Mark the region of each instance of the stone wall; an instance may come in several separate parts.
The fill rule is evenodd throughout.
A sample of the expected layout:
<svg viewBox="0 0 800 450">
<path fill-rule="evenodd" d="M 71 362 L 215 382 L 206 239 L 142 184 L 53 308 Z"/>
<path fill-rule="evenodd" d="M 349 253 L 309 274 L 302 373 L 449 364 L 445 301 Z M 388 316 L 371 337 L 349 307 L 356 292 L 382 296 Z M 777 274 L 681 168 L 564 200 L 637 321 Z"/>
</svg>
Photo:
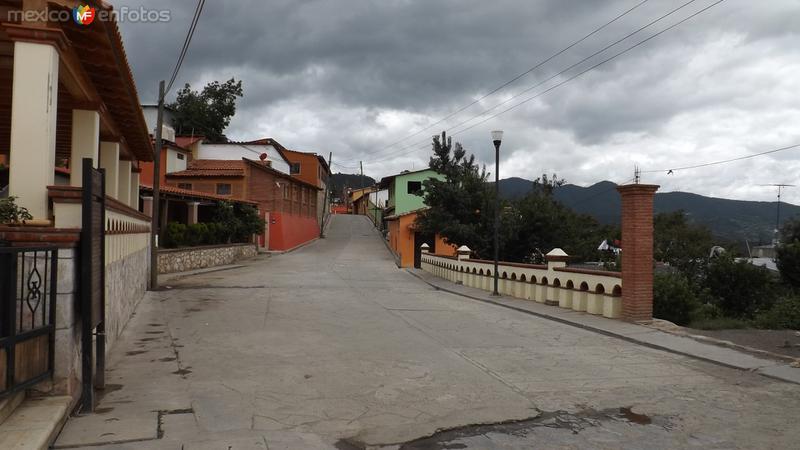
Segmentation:
<svg viewBox="0 0 800 450">
<path fill-rule="evenodd" d="M 245 258 L 250 258 L 257 255 L 257 247 L 253 244 L 234 244 L 232 245 L 198 247 L 168 250 L 160 250 L 158 254 L 158 265 L 159 273 L 164 274 L 181 272 L 230 264 Z"/>
<path fill-rule="evenodd" d="M 112 347 L 134 312 L 136 307 L 146 292 L 149 279 L 149 248 L 126 256 L 106 265 L 106 344 L 108 350 Z"/>
</svg>

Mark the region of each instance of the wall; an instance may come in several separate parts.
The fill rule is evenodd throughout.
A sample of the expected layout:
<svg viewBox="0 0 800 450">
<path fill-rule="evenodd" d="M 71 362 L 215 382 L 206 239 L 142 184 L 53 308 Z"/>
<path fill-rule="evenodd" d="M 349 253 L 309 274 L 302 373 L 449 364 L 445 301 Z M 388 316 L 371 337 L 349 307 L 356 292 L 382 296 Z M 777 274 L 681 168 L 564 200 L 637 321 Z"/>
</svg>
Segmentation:
<svg viewBox="0 0 800 450">
<path fill-rule="evenodd" d="M 400 259 L 400 266 L 406 268 L 414 267 L 414 233 L 410 227 L 416 219 L 416 214 L 408 214 L 389 221 L 389 237 L 390 247 Z"/>
<path fill-rule="evenodd" d="M 498 272 L 500 276 L 498 290 L 501 294 L 522 299 L 529 300 L 615 319 L 622 317 L 622 279 L 620 273 L 566 268 L 565 257 L 559 257 L 545 265 L 516 264 L 501 262 Z M 466 256 L 456 257 L 447 257 L 423 253 L 422 258 L 422 269 L 435 275 L 466 286 L 489 291 L 493 291 L 493 261 L 472 260 Z"/>
<path fill-rule="evenodd" d="M 317 220 L 314 216 L 302 216 L 278 212 L 271 212 L 270 217 L 269 232 L 270 230 L 269 245 L 270 250 L 281 251 L 289 250 L 319 237 L 319 228 Z"/>
<path fill-rule="evenodd" d="M 182 249 L 160 250 L 158 254 L 158 270 L 160 274 L 175 273 L 230 264 L 243 259 L 257 256 L 257 247 L 252 244 L 232 244 L 228 245 L 197 247 Z"/>
<path fill-rule="evenodd" d="M 392 187 L 394 190 L 393 203 L 395 207 L 394 214 L 399 215 L 425 207 L 422 195 L 408 194 L 407 187 L 409 181 L 416 181 L 423 182 L 431 178 L 436 178 L 443 179 L 444 177 L 431 170 L 425 170 L 396 176 Z"/>
<path fill-rule="evenodd" d="M 165 152 L 162 152 L 166 154 L 166 165 L 161 167 L 166 167 L 165 173 L 179 172 L 180 171 L 186 170 L 188 157 L 187 153 L 181 152 L 173 148 L 164 147 Z"/>
</svg>

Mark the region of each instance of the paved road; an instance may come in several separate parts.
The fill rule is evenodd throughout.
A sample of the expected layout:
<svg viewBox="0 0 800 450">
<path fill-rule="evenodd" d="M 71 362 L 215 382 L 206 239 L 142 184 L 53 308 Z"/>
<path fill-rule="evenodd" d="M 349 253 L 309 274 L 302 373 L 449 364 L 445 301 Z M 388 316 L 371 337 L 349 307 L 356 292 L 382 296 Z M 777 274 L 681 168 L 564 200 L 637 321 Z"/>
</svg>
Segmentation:
<svg viewBox="0 0 800 450">
<path fill-rule="evenodd" d="M 363 217 L 336 216 L 326 238 L 294 253 L 252 260 L 246 267 L 185 278 L 144 300 L 113 355 L 108 380 L 110 386 L 95 415 L 70 419 L 57 446 L 120 449 L 206 449 L 427 448 L 608 448 L 799 448 L 800 429 L 796 424 L 800 394 L 798 386 L 661 352 L 540 318 L 433 290 L 406 272 L 397 269 L 381 241 Z"/>
</svg>

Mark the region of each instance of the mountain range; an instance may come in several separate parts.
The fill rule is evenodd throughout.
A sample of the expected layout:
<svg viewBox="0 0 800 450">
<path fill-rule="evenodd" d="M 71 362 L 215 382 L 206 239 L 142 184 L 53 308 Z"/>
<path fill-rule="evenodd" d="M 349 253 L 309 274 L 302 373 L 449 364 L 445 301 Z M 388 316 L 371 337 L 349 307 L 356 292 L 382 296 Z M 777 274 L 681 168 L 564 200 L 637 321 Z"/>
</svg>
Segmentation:
<svg viewBox="0 0 800 450">
<path fill-rule="evenodd" d="M 717 238 L 741 243 L 746 240 L 752 245 L 771 243 L 776 223 L 777 202 L 742 201 L 710 197 L 684 192 L 665 192 L 656 194 L 654 202 L 655 213 L 671 212 L 683 209 L 690 221 L 707 226 Z M 621 212 L 621 200 L 614 183 L 605 181 L 586 187 L 568 184 L 554 189 L 555 199 L 576 212 L 591 215 L 603 224 L 619 224 Z M 502 197 L 512 199 L 522 197 L 531 191 L 533 185 L 531 181 L 520 178 L 500 179 L 500 192 Z M 800 218 L 800 206 L 781 203 L 781 217 L 783 222 L 792 218 Z"/>
</svg>

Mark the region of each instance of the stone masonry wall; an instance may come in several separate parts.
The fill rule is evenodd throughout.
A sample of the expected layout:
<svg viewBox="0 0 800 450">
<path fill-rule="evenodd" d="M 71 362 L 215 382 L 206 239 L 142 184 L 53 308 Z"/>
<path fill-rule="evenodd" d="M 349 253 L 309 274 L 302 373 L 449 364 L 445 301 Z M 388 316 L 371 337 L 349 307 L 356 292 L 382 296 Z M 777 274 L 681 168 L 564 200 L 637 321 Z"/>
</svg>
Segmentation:
<svg viewBox="0 0 800 450">
<path fill-rule="evenodd" d="M 143 297 L 146 291 L 149 278 L 149 249 L 145 249 L 129 255 L 106 266 L 106 343 L 107 349 L 111 348 L 123 330 L 139 302 Z"/>
<path fill-rule="evenodd" d="M 242 259 L 257 256 L 257 247 L 253 244 L 235 244 L 226 246 L 218 246 L 200 247 L 170 250 L 161 250 L 158 254 L 158 265 L 159 273 L 164 274 L 181 272 L 230 264 Z"/>
</svg>

